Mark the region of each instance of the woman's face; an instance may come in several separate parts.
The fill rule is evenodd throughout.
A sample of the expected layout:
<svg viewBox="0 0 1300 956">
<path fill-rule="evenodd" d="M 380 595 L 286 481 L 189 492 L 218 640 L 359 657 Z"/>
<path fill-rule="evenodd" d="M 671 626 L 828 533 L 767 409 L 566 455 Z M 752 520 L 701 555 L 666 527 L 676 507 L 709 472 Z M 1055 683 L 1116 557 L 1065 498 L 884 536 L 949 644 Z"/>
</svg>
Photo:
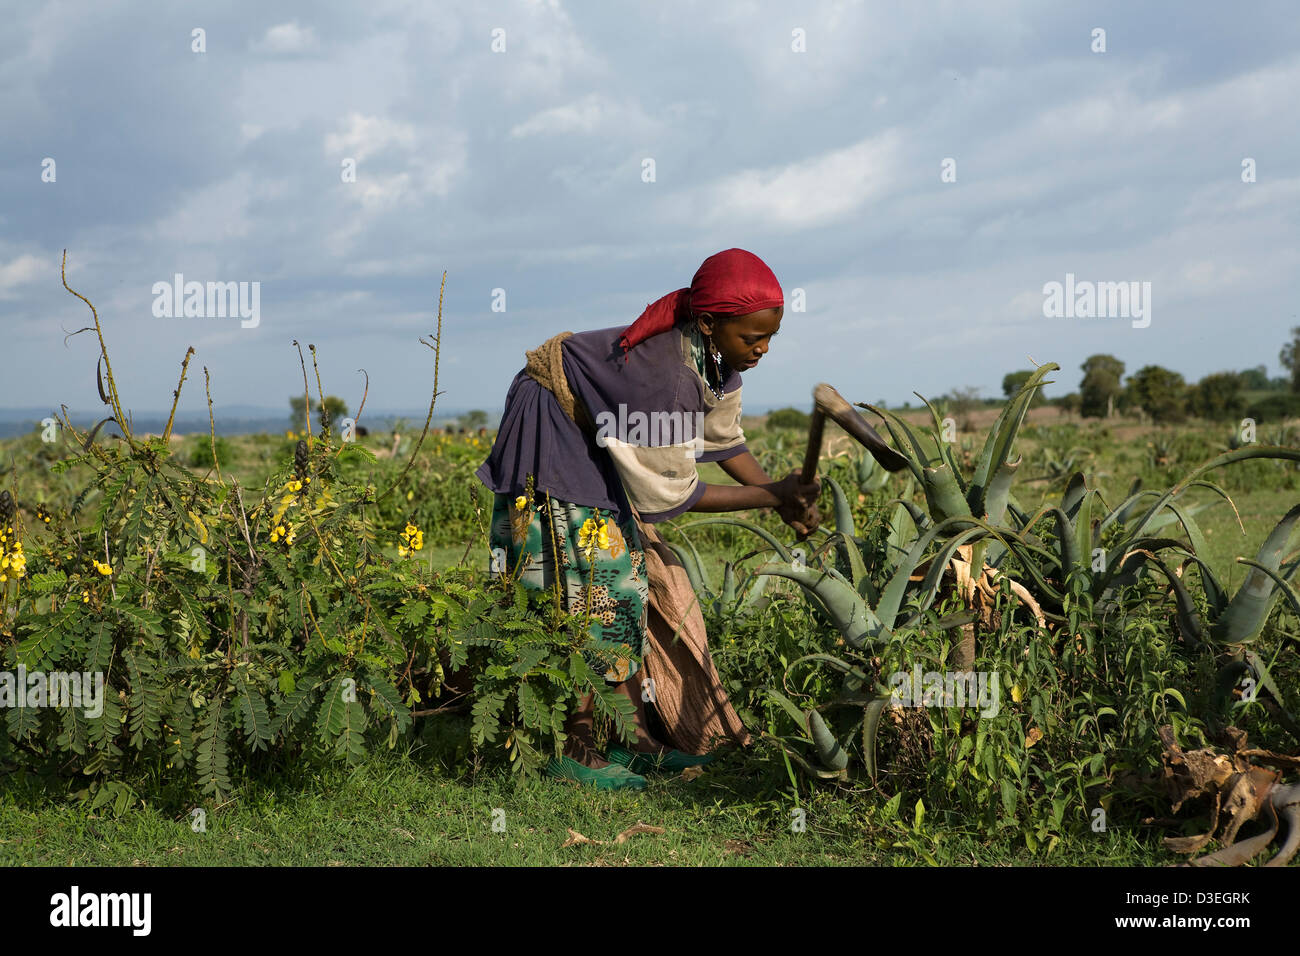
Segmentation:
<svg viewBox="0 0 1300 956">
<path fill-rule="evenodd" d="M 712 338 L 713 345 L 721 354 L 728 366 L 739 371 L 745 371 L 754 367 L 767 351 L 772 337 L 778 332 L 783 312 L 783 306 L 730 317 L 726 316 L 716 317 L 708 313 L 701 313 L 697 321 L 701 331 Z"/>
</svg>

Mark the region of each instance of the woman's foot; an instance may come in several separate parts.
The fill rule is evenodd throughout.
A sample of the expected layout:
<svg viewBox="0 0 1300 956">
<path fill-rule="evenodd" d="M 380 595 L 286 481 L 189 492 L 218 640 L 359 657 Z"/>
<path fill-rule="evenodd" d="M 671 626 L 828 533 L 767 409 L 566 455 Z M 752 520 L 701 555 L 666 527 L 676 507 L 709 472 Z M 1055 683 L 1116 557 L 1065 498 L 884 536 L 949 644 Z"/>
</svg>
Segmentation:
<svg viewBox="0 0 1300 956">
<path fill-rule="evenodd" d="M 646 781 L 644 777 L 616 764 L 606 764 L 604 768 L 594 769 L 587 767 L 568 757 L 550 760 L 544 772 L 548 776 L 556 779 L 573 781 L 583 785 L 605 790 L 632 789 L 640 790 L 645 789 Z"/>
<path fill-rule="evenodd" d="M 577 732 L 567 732 L 568 736 L 563 755 L 586 767 L 593 769 L 600 769 L 610 766 L 610 762 L 604 758 L 596 748 L 594 741 L 591 737 Z"/>
<path fill-rule="evenodd" d="M 657 773 L 679 773 L 689 768 L 701 766 L 710 763 L 713 759 L 712 755 L 690 755 L 674 749 L 666 748 L 659 752 L 632 751 L 617 745 L 611 745 L 606 752 L 610 760 L 625 767 L 636 774 Z"/>
</svg>

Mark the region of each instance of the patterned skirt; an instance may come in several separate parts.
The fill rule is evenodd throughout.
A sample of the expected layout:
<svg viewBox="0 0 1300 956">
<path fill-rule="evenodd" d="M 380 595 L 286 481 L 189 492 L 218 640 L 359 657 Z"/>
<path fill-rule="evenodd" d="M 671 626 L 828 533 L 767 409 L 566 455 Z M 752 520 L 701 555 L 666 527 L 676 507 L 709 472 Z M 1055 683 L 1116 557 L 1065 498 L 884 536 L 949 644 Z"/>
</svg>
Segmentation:
<svg viewBox="0 0 1300 956">
<path fill-rule="evenodd" d="M 492 573 L 516 574 L 525 586 L 547 590 L 554 589 L 557 578 L 567 611 L 574 616 L 590 616 L 591 649 L 583 654 L 590 666 L 610 683 L 621 683 L 637 672 L 647 623 L 649 595 L 642 542 L 634 518 L 629 516 L 621 525 L 600 509 L 570 503 L 542 495 L 540 502 L 517 507 L 519 499 L 497 492 L 494 499 L 490 531 Z"/>
</svg>

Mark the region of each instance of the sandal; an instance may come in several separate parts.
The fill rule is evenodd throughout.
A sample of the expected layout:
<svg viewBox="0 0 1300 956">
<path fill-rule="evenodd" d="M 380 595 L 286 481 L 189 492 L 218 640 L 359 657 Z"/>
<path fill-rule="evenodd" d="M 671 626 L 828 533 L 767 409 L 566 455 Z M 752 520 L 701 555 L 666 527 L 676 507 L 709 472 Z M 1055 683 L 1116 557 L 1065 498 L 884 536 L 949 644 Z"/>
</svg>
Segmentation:
<svg viewBox="0 0 1300 956">
<path fill-rule="evenodd" d="M 711 755 L 691 755 L 672 748 L 662 755 L 657 755 L 632 751 L 617 745 L 611 745 L 606 752 L 606 758 L 613 763 L 622 765 L 635 774 L 654 773 L 678 773 L 690 767 L 701 766 L 710 763 L 715 758 Z"/>
<path fill-rule="evenodd" d="M 612 762 L 609 766 L 601 768 L 589 768 L 568 757 L 552 758 L 543 771 L 545 775 L 553 779 L 573 781 L 602 790 L 635 789 L 645 789 L 646 779 L 617 762 Z"/>
</svg>

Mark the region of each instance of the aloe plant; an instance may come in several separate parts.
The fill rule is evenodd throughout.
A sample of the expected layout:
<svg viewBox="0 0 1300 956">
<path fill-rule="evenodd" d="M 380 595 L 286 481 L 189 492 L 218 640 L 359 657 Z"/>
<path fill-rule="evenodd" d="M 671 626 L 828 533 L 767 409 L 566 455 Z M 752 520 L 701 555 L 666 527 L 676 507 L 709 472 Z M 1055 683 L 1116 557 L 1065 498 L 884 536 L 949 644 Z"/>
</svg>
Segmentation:
<svg viewBox="0 0 1300 956">
<path fill-rule="evenodd" d="M 668 546 L 680 560 L 693 589 L 703 605 L 714 612 L 742 616 L 757 607 L 769 580 L 750 571 L 742 577 L 738 568 L 739 562 L 724 562 L 722 587 L 715 589 L 704 567 L 704 563 L 698 551 L 689 539 L 685 537 L 686 547 L 667 541 Z"/>
</svg>

